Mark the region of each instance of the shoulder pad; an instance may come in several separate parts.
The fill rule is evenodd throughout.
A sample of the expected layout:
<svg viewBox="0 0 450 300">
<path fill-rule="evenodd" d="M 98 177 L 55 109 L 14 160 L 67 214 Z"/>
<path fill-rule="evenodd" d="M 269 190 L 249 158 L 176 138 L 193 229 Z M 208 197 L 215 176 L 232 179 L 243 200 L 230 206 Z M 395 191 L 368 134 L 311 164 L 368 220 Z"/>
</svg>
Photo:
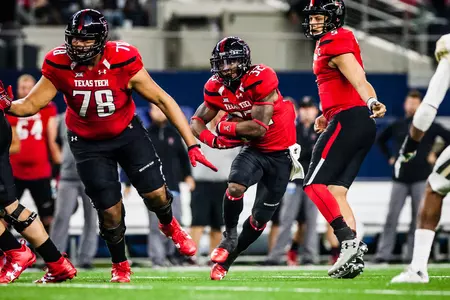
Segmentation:
<svg viewBox="0 0 450 300">
<path fill-rule="evenodd" d="M 275 71 L 271 68 L 262 64 L 252 66 L 248 72 L 244 82 L 243 81 L 242 85 L 244 92 L 251 90 L 253 94 L 253 101 L 257 101 L 262 99 L 272 92 L 273 90 L 278 88 L 278 79 Z"/>
<path fill-rule="evenodd" d="M 338 29 L 330 32 L 331 33 L 319 41 L 319 46 L 323 55 L 332 56 L 336 56 L 347 53 L 356 53 L 356 39 L 354 35 L 351 31 L 341 28 Z"/>
<path fill-rule="evenodd" d="M 64 46 L 59 46 L 49 51 L 45 56 L 43 64 L 43 68 L 46 67 L 52 67 L 58 69 L 70 69 L 71 61 L 67 54 L 66 49 Z"/>
</svg>

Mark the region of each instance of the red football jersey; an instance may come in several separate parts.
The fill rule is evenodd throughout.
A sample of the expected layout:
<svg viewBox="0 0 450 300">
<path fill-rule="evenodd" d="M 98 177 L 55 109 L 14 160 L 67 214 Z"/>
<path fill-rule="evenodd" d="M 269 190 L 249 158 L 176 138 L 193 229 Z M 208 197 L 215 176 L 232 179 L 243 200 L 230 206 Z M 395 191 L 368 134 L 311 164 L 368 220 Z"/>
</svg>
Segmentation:
<svg viewBox="0 0 450 300">
<path fill-rule="evenodd" d="M 51 177 L 52 168 L 49 159 L 47 132 L 49 118 L 57 116 L 57 109 L 55 104 L 51 102 L 36 114 L 29 117 L 15 117 L 7 114 L 8 120 L 12 126 L 16 127 L 16 132 L 21 144 L 20 152 L 15 154 L 10 155 L 11 164 L 14 177 L 24 180 L 33 180 Z"/>
<path fill-rule="evenodd" d="M 68 56 L 64 47 L 58 47 L 49 52 L 46 56 L 42 68 L 42 74 L 52 82 L 59 91 L 63 93 L 67 104 L 66 121 L 68 129 L 83 138 L 98 140 L 113 138 L 121 133 L 131 121 L 135 113 L 135 105 L 131 95 L 131 91 L 128 87 L 129 80 L 143 67 L 141 56 L 136 48 L 124 42 L 107 42 L 103 55 L 99 63 L 91 69 L 86 66 L 73 63 Z"/>
<path fill-rule="evenodd" d="M 278 79 L 274 70 L 267 66 L 261 64 L 252 66 L 248 72 L 241 79 L 241 83 L 238 89 L 234 92 L 223 84 L 222 80 L 216 75 L 212 76 L 205 85 L 204 90 L 204 99 L 205 105 L 215 110 L 222 110 L 234 115 L 241 117 L 246 120 L 252 120 L 251 112 L 254 102 L 262 99 L 268 96 L 273 90 L 277 90 L 278 98 L 274 104 L 274 109 L 272 118 L 269 124 L 269 129 L 263 137 L 251 140 L 250 145 L 258 149 L 263 152 L 270 152 L 284 150 L 296 142 L 295 115 L 293 104 L 289 101 L 284 101 L 282 96 L 278 88 Z"/>
<path fill-rule="evenodd" d="M 353 53 L 359 64 L 363 67 L 359 45 L 352 31 L 342 28 L 338 29 L 327 33 L 316 43 L 316 47 L 314 55 L 313 69 L 314 73 L 317 77 L 317 81 L 322 109 L 325 118 L 329 120 L 338 112 L 357 106 L 364 106 L 366 105 L 352 85 L 338 69 L 330 67 L 329 63 L 332 58 L 347 53 Z"/>
</svg>

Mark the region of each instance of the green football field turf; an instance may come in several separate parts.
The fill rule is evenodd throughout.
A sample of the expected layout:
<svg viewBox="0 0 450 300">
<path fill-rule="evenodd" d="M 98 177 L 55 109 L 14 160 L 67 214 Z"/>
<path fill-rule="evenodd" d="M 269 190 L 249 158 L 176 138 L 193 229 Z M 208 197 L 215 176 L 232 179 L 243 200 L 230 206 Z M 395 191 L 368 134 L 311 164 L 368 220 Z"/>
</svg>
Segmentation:
<svg viewBox="0 0 450 300">
<path fill-rule="evenodd" d="M 202 299 L 234 300 L 239 299 L 254 300 L 315 299 L 337 299 L 415 299 L 419 298 L 434 299 L 450 298 L 450 265 L 444 265 L 430 268 L 431 280 L 429 284 L 389 284 L 390 279 L 401 271 L 401 267 L 376 268 L 368 266 L 364 274 L 354 280 L 341 280 L 328 278 L 325 267 L 321 269 L 289 268 L 255 268 L 234 267 L 223 281 L 210 281 L 209 276 L 209 268 L 143 269 L 135 268 L 131 284 L 112 284 L 108 282 L 110 277 L 109 269 L 100 269 L 92 271 L 80 270 L 78 276 L 72 281 L 60 284 L 35 285 L 31 282 L 41 276 L 42 272 L 25 272 L 18 281 L 11 285 L 5 286 L 0 286 L 0 300 L 39 299 L 45 300 L 94 299 L 130 300 L 135 299 L 175 300 Z"/>
</svg>

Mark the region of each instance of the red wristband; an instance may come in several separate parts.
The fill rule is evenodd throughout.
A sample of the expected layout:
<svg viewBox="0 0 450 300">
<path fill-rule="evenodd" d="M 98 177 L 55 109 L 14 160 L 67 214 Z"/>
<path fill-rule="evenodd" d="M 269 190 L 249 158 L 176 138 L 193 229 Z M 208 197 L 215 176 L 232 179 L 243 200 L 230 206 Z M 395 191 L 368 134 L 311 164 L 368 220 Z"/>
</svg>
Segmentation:
<svg viewBox="0 0 450 300">
<path fill-rule="evenodd" d="M 199 138 L 199 140 L 203 143 L 207 145 L 212 148 L 213 148 L 214 144 L 214 141 L 216 137 L 210 130 L 206 129 L 205 129 L 200 133 Z"/>
<path fill-rule="evenodd" d="M 268 129 L 269 131 L 269 126 L 264 123 L 261 121 L 257 119 L 252 119 L 252 121 L 253 121 L 259 125 L 265 128 L 267 132 Z"/>
<path fill-rule="evenodd" d="M 219 123 L 219 133 L 226 136 L 235 137 L 236 135 L 236 127 L 238 123 L 236 122 L 231 122 L 223 121 Z"/>
</svg>

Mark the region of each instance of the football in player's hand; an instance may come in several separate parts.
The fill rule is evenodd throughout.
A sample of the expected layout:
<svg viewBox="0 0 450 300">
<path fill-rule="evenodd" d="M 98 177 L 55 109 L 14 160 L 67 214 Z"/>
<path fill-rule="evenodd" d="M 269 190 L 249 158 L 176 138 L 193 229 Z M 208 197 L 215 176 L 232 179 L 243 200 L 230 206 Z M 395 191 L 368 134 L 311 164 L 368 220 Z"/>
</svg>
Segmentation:
<svg viewBox="0 0 450 300">
<path fill-rule="evenodd" d="M 226 120 L 226 121 L 231 122 L 240 122 L 244 121 L 244 119 L 240 117 L 231 115 L 229 115 Z"/>
</svg>

